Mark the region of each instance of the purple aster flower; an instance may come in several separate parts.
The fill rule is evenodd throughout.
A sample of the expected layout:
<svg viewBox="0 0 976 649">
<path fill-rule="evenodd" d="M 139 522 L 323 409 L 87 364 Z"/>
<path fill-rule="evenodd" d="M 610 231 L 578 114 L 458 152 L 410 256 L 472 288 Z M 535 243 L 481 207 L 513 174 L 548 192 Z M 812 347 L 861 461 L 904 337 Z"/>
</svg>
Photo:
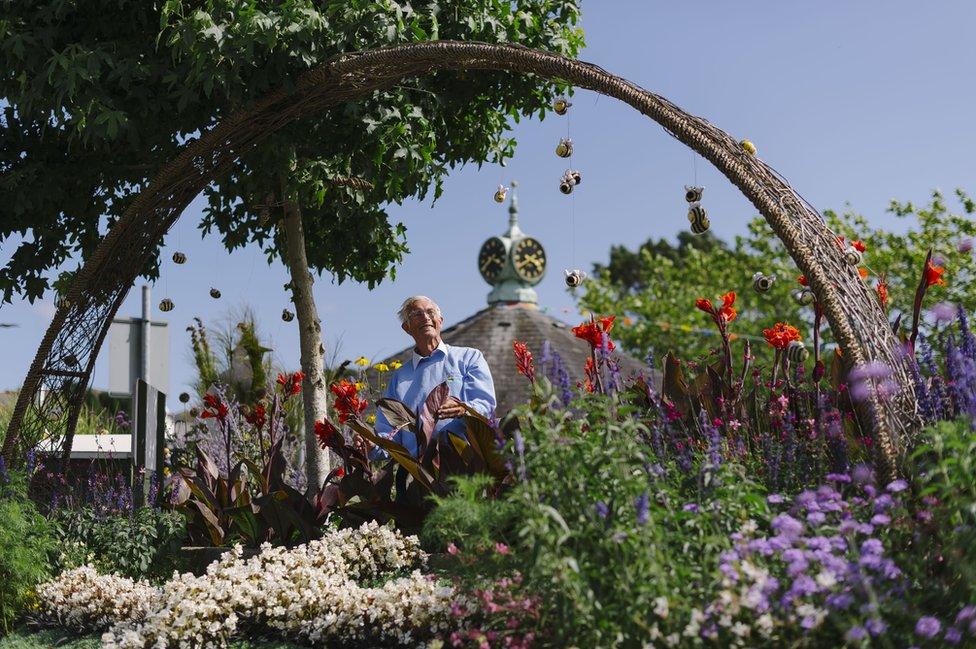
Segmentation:
<svg viewBox="0 0 976 649">
<path fill-rule="evenodd" d="M 695 503 L 687 503 L 682 507 L 683 511 L 696 513 L 699 512 L 699 506 Z"/>
<path fill-rule="evenodd" d="M 962 634 L 961 630 L 955 627 L 950 627 L 945 631 L 944 638 L 949 644 L 955 645 L 959 643 L 962 638 Z"/>
<path fill-rule="evenodd" d="M 851 483 L 851 478 L 849 475 L 842 473 L 830 473 L 825 476 L 827 481 L 842 483 Z"/>
<path fill-rule="evenodd" d="M 818 591 L 818 586 L 813 578 L 804 574 L 799 574 L 795 579 L 790 589 L 791 594 L 802 597 L 813 594 Z"/>
<path fill-rule="evenodd" d="M 874 473 L 870 466 L 864 464 L 855 465 L 851 475 L 853 482 L 857 484 L 868 484 L 874 482 Z"/>
<path fill-rule="evenodd" d="M 957 251 L 961 253 L 965 253 L 970 252 L 973 248 L 973 239 L 968 237 L 967 237 L 960 240 L 957 244 Z"/>
<path fill-rule="evenodd" d="M 861 546 L 861 553 L 867 555 L 879 555 L 883 553 L 883 545 L 881 541 L 875 538 L 871 538 L 864 541 Z"/>
<path fill-rule="evenodd" d="M 886 623 L 880 618 L 871 618 L 864 624 L 868 631 L 872 636 L 878 636 L 884 633 L 887 629 Z"/>
<path fill-rule="evenodd" d="M 789 539 L 796 539 L 803 533 L 804 527 L 803 523 L 787 514 L 780 514 L 773 520 L 771 525 L 773 530 L 775 530 L 782 536 Z"/>
<path fill-rule="evenodd" d="M 784 502 L 784 499 L 782 495 L 773 493 L 775 494 L 770 494 L 767 498 L 767 502 L 770 504 L 780 504 Z"/>
<path fill-rule="evenodd" d="M 858 559 L 858 564 L 863 567 L 875 569 L 880 567 L 882 562 L 881 558 L 877 555 L 873 554 L 864 554 Z"/>
<path fill-rule="evenodd" d="M 861 626 L 852 626 L 845 634 L 845 640 L 848 642 L 858 642 L 865 639 L 868 635 L 867 630 Z"/>
<path fill-rule="evenodd" d="M 649 516 L 649 495 L 645 492 L 635 500 L 636 520 L 639 525 L 643 525 L 647 523 Z"/>
<path fill-rule="evenodd" d="M 888 484 L 886 488 L 889 492 L 893 493 L 897 493 L 903 491 L 908 488 L 908 483 L 902 479 L 898 479 Z"/>
<path fill-rule="evenodd" d="M 972 605 L 968 605 L 960 610 L 955 621 L 956 624 L 963 624 L 972 620 L 976 619 L 976 606 Z"/>
<path fill-rule="evenodd" d="M 932 306 L 930 310 L 937 321 L 950 321 L 954 319 L 956 315 L 956 308 L 951 304 L 947 302 L 941 302 Z"/>
<path fill-rule="evenodd" d="M 941 631 L 941 622 L 936 618 L 932 616 L 922 616 L 917 622 L 915 628 L 915 634 L 923 638 L 930 639 L 936 636 Z"/>
<path fill-rule="evenodd" d="M 875 360 L 864 363 L 854 367 L 849 374 L 850 381 L 854 382 L 866 379 L 884 379 L 891 375 L 892 371 L 890 366 L 884 362 Z"/>
<path fill-rule="evenodd" d="M 601 501 L 598 501 L 595 506 L 597 515 L 602 519 L 606 519 L 609 514 L 609 509 L 607 504 Z"/>
<path fill-rule="evenodd" d="M 874 508 L 876 513 L 880 513 L 884 511 L 890 507 L 894 504 L 894 500 L 891 495 L 887 494 L 881 494 L 874 502 L 875 507 Z"/>
<path fill-rule="evenodd" d="M 871 522 L 873 525 L 880 526 L 884 526 L 889 525 L 891 521 L 890 517 L 885 514 L 877 514 L 872 517 Z"/>
<path fill-rule="evenodd" d="M 826 515 L 822 512 L 818 511 L 811 511 L 807 516 L 807 521 L 812 525 L 819 525 L 824 523 L 826 519 Z"/>
<path fill-rule="evenodd" d="M 846 609 L 852 605 L 854 601 L 853 596 L 849 593 L 835 593 L 827 596 L 825 601 L 828 607 L 838 610 L 842 610 Z"/>
</svg>

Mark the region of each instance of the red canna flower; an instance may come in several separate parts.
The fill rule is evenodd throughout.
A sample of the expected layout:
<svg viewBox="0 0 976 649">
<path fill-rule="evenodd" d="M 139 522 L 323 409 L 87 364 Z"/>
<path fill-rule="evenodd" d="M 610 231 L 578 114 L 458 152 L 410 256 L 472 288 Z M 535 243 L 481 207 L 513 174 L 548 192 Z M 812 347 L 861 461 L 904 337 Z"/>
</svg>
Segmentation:
<svg viewBox="0 0 976 649">
<path fill-rule="evenodd" d="M 930 259 L 926 262 L 925 271 L 925 278 L 926 286 L 930 287 L 934 285 L 940 285 L 945 286 L 946 282 L 942 277 L 945 270 L 944 267 L 934 264 Z"/>
<path fill-rule="evenodd" d="M 781 350 L 786 348 L 792 340 L 800 341 L 800 334 L 798 329 L 786 323 L 778 322 L 771 328 L 764 329 L 763 334 L 768 344 L 777 349 Z"/>
<path fill-rule="evenodd" d="M 805 276 L 806 275 L 800 275 L 797 279 L 798 283 L 803 286 L 808 286 L 808 282 Z"/>
<path fill-rule="evenodd" d="M 703 311 L 711 315 L 714 313 L 714 308 L 711 301 L 706 298 L 698 298 L 695 304 L 698 309 Z"/>
<path fill-rule="evenodd" d="M 859 240 L 853 240 L 850 245 L 857 250 L 862 253 L 866 251 L 866 247 L 864 243 Z"/>
<path fill-rule="evenodd" d="M 304 375 L 300 370 L 290 375 L 279 373 L 276 382 L 282 386 L 285 398 L 297 394 L 301 392 L 301 385 Z"/>
<path fill-rule="evenodd" d="M 327 448 L 331 446 L 335 435 L 339 434 L 338 430 L 332 423 L 327 420 L 322 421 L 316 421 L 314 426 L 316 438 L 317 438 L 322 449 Z"/>
<path fill-rule="evenodd" d="M 862 267 L 858 267 L 858 273 L 861 278 L 864 279 L 868 277 L 869 273 L 867 269 Z"/>
<path fill-rule="evenodd" d="M 338 467 L 335 471 L 335 475 L 336 477 L 341 479 L 345 476 L 345 472 L 344 467 Z"/>
<path fill-rule="evenodd" d="M 358 398 L 358 389 L 354 383 L 344 379 L 337 383 L 333 383 L 330 387 L 330 391 L 337 397 L 334 406 L 339 415 L 339 424 L 345 423 L 350 418 L 356 418 L 367 408 L 368 400 Z"/>
<path fill-rule="evenodd" d="M 727 322 L 731 322 L 736 319 L 737 313 L 733 306 L 736 299 L 736 294 L 734 291 L 730 291 L 722 296 L 723 301 L 723 305 L 721 309 L 719 309 L 719 316 L 723 318 Z"/>
<path fill-rule="evenodd" d="M 266 410 L 264 405 L 259 404 L 244 415 L 246 421 L 258 428 L 263 428 L 266 422 Z"/>
<path fill-rule="evenodd" d="M 881 304 L 883 308 L 886 308 L 889 299 L 888 286 L 883 276 L 878 282 L 876 288 L 878 297 Z"/>
<path fill-rule="evenodd" d="M 518 372 L 527 378 L 533 383 L 535 379 L 535 372 L 532 353 L 528 349 L 525 344 L 516 340 L 513 343 L 513 348 L 516 361 L 516 365 Z"/>
<path fill-rule="evenodd" d="M 609 339 L 609 333 L 613 327 L 615 316 L 606 316 L 596 320 L 582 323 L 572 329 L 573 334 L 577 337 L 588 341 L 594 350 L 601 345 L 603 333 L 608 335 L 608 351 L 613 351 L 615 347 L 613 341 Z"/>
<path fill-rule="evenodd" d="M 200 416 L 204 419 L 211 418 L 215 418 L 223 421 L 229 413 L 229 407 L 223 403 L 218 396 L 209 393 L 204 395 L 205 408 Z"/>
<path fill-rule="evenodd" d="M 276 382 L 280 385 L 284 386 L 288 383 L 288 379 L 286 375 L 282 373 L 278 373 Z"/>
</svg>

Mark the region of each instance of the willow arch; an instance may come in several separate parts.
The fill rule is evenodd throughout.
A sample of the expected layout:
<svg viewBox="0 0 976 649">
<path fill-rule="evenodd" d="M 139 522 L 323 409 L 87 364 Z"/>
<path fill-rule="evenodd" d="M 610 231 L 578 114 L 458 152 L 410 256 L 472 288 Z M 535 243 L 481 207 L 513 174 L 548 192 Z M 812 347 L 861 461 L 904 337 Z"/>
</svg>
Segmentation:
<svg viewBox="0 0 976 649">
<path fill-rule="evenodd" d="M 665 128 L 670 134 L 714 164 L 765 217 L 807 279 L 844 354 L 852 364 L 881 360 L 894 368 L 900 391 L 883 401 L 873 395 L 859 406 L 859 418 L 875 436 L 880 470 L 889 475 L 896 473 L 899 453 L 913 428 L 921 424 L 912 377 L 883 311 L 854 268 L 843 260 L 842 251 L 820 214 L 765 162 L 743 150 L 734 137 L 699 117 L 692 116 L 665 99 L 594 65 L 522 46 L 450 41 L 435 41 L 346 54 L 301 75 L 292 90 L 280 89 L 263 97 L 251 109 L 234 114 L 188 145 L 160 170 L 107 235 L 78 275 L 44 336 L 23 385 L 1 450 L 5 459 L 15 461 L 52 426 L 67 426 L 62 449 L 69 448 L 86 386 L 111 321 L 144 263 L 190 202 L 248 148 L 279 127 L 341 102 L 355 100 L 402 80 L 444 70 L 500 70 L 558 79 L 623 101 Z"/>
</svg>

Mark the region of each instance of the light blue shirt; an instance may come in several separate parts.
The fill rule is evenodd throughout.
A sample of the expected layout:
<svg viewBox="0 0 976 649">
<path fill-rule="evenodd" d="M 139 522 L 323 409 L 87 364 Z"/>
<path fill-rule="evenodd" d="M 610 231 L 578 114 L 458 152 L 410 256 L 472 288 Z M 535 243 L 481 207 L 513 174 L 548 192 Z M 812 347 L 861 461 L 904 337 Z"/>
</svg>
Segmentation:
<svg viewBox="0 0 976 649">
<path fill-rule="evenodd" d="M 474 348 L 450 346 L 443 342 L 427 357 L 422 357 L 415 351 L 410 362 L 403 365 L 392 375 L 383 396 L 401 401 L 414 412 L 418 411 L 431 391 L 441 383 L 446 381 L 451 395 L 487 417 L 493 416 L 496 405 L 494 386 L 488 365 L 482 352 Z M 463 417 L 438 421 L 434 431 L 443 434 L 449 431 L 464 437 L 465 427 Z M 391 438 L 417 456 L 417 443 L 415 433 L 402 429 Z M 375 429 L 380 436 L 389 437 L 393 428 L 378 409 Z"/>
</svg>

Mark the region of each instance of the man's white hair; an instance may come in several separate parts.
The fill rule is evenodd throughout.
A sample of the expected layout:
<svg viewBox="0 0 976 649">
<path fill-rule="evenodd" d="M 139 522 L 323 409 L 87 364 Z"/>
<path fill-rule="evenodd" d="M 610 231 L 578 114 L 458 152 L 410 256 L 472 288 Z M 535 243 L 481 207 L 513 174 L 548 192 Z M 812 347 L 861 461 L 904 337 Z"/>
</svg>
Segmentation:
<svg viewBox="0 0 976 649">
<path fill-rule="evenodd" d="M 402 325 L 408 322 L 408 314 L 412 305 L 420 301 L 429 301 L 434 307 L 438 315 L 442 315 L 439 305 L 430 298 L 423 295 L 416 295 L 408 298 L 402 303 L 397 313 L 399 319 Z"/>
</svg>

